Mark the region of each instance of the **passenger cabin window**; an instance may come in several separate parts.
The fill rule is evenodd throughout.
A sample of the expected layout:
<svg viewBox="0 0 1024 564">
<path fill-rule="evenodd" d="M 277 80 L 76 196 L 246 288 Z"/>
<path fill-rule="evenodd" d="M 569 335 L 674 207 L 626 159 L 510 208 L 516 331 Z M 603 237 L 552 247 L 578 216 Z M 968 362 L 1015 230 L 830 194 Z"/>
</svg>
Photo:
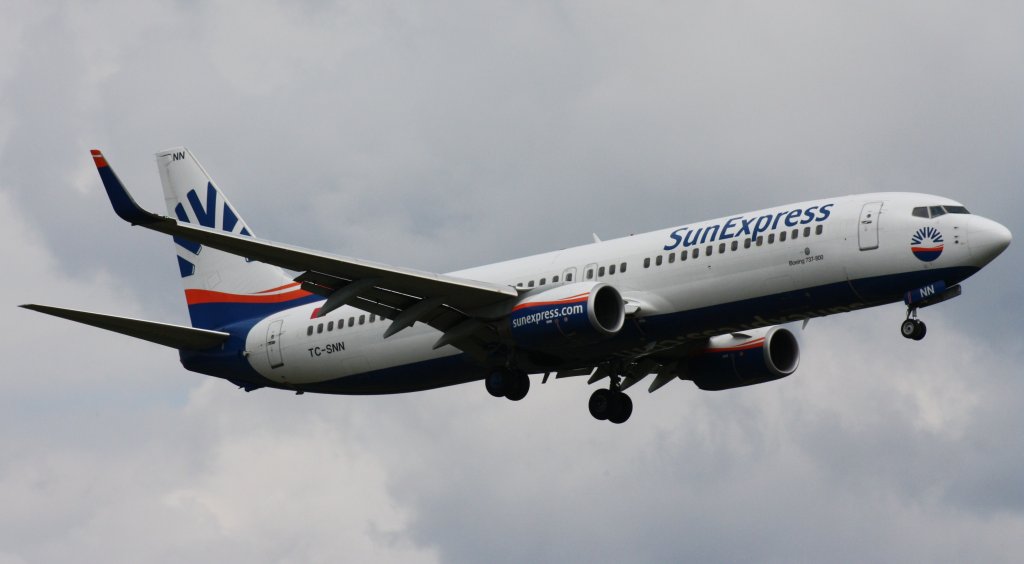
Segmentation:
<svg viewBox="0 0 1024 564">
<path fill-rule="evenodd" d="M 823 232 L 823 226 L 819 224 L 820 225 L 817 225 L 815 229 L 815 233 L 820 236 Z"/>
<path fill-rule="evenodd" d="M 745 249 L 749 249 L 751 246 L 751 240 L 750 238 L 746 238 L 744 241 L 744 247 Z"/>
<path fill-rule="evenodd" d="M 312 325 L 309 325 L 307 331 L 307 336 L 312 336 L 314 329 Z"/>
<path fill-rule="evenodd" d="M 567 273 L 565 276 L 566 283 L 567 282 L 572 282 L 573 278 L 573 274 L 571 273 Z"/>
<path fill-rule="evenodd" d="M 622 262 L 620 265 L 620 273 L 625 273 L 627 269 L 627 264 L 626 262 Z"/>
<path fill-rule="evenodd" d="M 319 334 L 323 332 L 324 328 L 324 324 L 323 323 L 319 323 L 317 327 L 317 333 Z"/>
<path fill-rule="evenodd" d="M 535 285 L 533 280 L 532 280 L 527 283 L 527 285 L 528 287 L 533 288 L 534 286 Z"/>
<path fill-rule="evenodd" d="M 694 248 L 692 251 L 691 258 L 695 259 L 699 257 L 699 248 Z"/>
<path fill-rule="evenodd" d="M 334 321 L 329 321 L 327 327 L 327 331 L 329 332 L 333 331 L 334 327 Z"/>
<path fill-rule="evenodd" d="M 773 244 L 775 239 L 775 234 L 773 233 L 768 235 L 768 244 Z"/>
<path fill-rule="evenodd" d="M 591 268 L 586 270 L 586 279 L 589 280 L 593 279 L 594 274 L 594 270 Z"/>
<path fill-rule="evenodd" d="M 792 232 L 791 237 L 792 235 L 792 239 L 797 239 L 799 235 L 799 229 L 793 229 Z"/>
<path fill-rule="evenodd" d="M 644 268 L 649 268 L 650 266 L 651 260 L 648 256 L 646 259 L 645 257 L 643 264 L 644 264 Z"/>
<path fill-rule="evenodd" d="M 686 261 L 688 256 L 687 252 L 688 251 L 684 250 L 680 252 L 680 261 Z"/>
<path fill-rule="evenodd" d="M 713 245 L 708 245 L 705 250 L 705 255 L 707 256 L 711 256 L 713 252 Z"/>
<path fill-rule="evenodd" d="M 756 244 L 757 246 L 761 246 L 763 245 L 764 237 L 762 236 L 758 236 L 756 240 Z"/>
<path fill-rule="evenodd" d="M 731 250 L 733 251 L 737 251 L 738 249 L 739 243 L 737 240 L 733 240 L 731 244 Z"/>
<path fill-rule="evenodd" d="M 783 231 L 779 234 L 779 238 L 780 242 L 784 242 L 786 241 L 788 232 L 784 231 Z"/>
<path fill-rule="evenodd" d="M 353 327 L 355 323 L 355 319 L 354 317 L 350 317 L 348 321 L 348 325 L 349 327 Z"/>
<path fill-rule="evenodd" d="M 726 245 L 723 241 L 719 246 L 719 252 L 720 254 L 725 252 L 726 248 Z"/>
<path fill-rule="evenodd" d="M 668 253 L 668 263 L 670 263 L 670 264 L 675 262 L 675 255 L 674 253 L 670 253 L 669 255 Z"/>
<path fill-rule="evenodd" d="M 374 323 L 375 319 L 375 315 L 373 314 L 371 314 L 369 318 L 369 323 Z"/>
<path fill-rule="evenodd" d="M 811 232 L 811 228 L 809 226 L 804 228 L 803 235 L 805 238 L 810 236 Z"/>
<path fill-rule="evenodd" d="M 541 278 L 539 282 L 539 286 L 544 286 L 546 283 L 546 278 Z"/>
<path fill-rule="evenodd" d="M 605 275 L 606 269 L 604 266 L 600 266 L 598 270 L 598 277 L 602 277 Z"/>
<path fill-rule="evenodd" d="M 363 325 L 365 322 L 366 315 L 360 315 L 359 318 L 359 325 Z"/>
<path fill-rule="evenodd" d="M 617 265 L 613 264 L 609 266 L 609 274 L 612 275 L 616 274 L 616 266 Z"/>
<path fill-rule="evenodd" d="M 663 259 L 661 255 L 659 255 L 655 257 L 655 263 L 657 266 L 661 266 L 662 265 Z"/>
</svg>

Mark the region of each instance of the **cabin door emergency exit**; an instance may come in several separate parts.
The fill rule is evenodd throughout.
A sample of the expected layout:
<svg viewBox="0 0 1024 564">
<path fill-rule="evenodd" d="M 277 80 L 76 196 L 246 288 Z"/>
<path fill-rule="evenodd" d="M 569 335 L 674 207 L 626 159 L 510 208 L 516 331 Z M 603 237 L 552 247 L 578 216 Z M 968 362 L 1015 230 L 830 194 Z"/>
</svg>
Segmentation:
<svg viewBox="0 0 1024 564">
<path fill-rule="evenodd" d="M 280 343 L 281 331 L 282 333 L 283 320 L 276 320 L 270 324 L 267 334 L 267 351 L 270 368 L 274 369 L 284 365 L 283 360 Z"/>
<path fill-rule="evenodd" d="M 861 212 L 859 224 L 859 243 L 861 251 L 877 249 L 879 246 L 879 226 L 880 212 L 883 202 L 871 202 L 864 205 Z"/>
</svg>

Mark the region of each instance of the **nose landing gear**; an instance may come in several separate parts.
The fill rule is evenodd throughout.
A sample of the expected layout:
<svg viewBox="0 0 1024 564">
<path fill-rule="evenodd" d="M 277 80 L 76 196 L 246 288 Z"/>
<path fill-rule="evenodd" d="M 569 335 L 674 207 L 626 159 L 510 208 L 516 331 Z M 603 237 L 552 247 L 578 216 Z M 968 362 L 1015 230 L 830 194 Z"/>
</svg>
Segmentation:
<svg viewBox="0 0 1024 564">
<path fill-rule="evenodd" d="M 917 307 L 908 308 L 907 319 L 901 325 L 901 333 L 903 337 L 919 341 L 925 337 L 927 330 L 925 323 L 917 318 Z"/>
</svg>

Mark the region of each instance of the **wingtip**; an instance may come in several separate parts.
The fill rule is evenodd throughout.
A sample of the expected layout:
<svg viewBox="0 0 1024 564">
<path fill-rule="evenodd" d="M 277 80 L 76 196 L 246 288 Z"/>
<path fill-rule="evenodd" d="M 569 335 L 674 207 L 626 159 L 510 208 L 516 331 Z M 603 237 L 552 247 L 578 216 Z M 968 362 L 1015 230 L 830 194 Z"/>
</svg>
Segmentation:
<svg viewBox="0 0 1024 564">
<path fill-rule="evenodd" d="M 91 154 L 94 160 L 95 165 L 99 168 L 104 168 L 109 166 L 103 155 L 101 151 L 97 149 L 92 149 Z"/>
</svg>

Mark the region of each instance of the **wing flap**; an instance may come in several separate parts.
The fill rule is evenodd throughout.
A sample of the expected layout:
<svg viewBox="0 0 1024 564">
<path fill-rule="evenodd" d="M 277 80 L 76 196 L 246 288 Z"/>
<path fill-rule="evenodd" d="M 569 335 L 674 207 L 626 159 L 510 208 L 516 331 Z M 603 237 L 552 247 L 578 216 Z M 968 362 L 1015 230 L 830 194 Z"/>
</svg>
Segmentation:
<svg viewBox="0 0 1024 564">
<path fill-rule="evenodd" d="M 84 311 L 34 304 L 25 304 L 20 307 L 133 337 L 154 343 L 178 349 L 203 350 L 218 346 L 229 337 L 229 333 L 195 328 Z"/>
</svg>

